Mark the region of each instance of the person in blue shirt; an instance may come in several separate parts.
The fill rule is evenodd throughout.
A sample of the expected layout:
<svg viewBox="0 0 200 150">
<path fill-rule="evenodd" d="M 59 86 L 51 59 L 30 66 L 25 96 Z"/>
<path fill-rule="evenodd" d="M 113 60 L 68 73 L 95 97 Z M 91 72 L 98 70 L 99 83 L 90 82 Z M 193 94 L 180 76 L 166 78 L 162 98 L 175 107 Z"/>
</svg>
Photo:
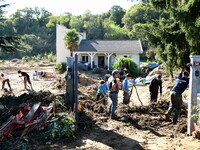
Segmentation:
<svg viewBox="0 0 200 150">
<path fill-rule="evenodd" d="M 99 83 L 99 84 L 97 91 L 96 98 L 97 102 L 100 98 L 100 97 L 104 97 L 105 98 L 107 90 L 108 90 L 108 86 L 107 85 L 104 81 L 105 80 L 101 80 Z"/>
<path fill-rule="evenodd" d="M 123 104 L 129 104 L 130 102 L 130 93 L 129 95 L 130 92 L 128 84 L 128 80 L 132 79 L 131 78 L 131 74 L 127 73 L 129 74 L 126 74 L 125 78 L 122 84 L 123 96 Z"/>
<path fill-rule="evenodd" d="M 182 70 L 180 74 L 179 72 L 178 78 L 176 80 L 175 84 L 172 89 L 170 95 L 170 104 L 168 109 L 166 113 L 165 112 L 166 121 L 170 121 L 170 116 L 174 109 L 175 109 L 175 114 L 173 118 L 173 123 L 176 124 L 181 110 L 182 102 L 182 94 L 185 90 L 187 87 L 189 83 L 189 73 L 187 72 L 182 72 Z"/>
</svg>

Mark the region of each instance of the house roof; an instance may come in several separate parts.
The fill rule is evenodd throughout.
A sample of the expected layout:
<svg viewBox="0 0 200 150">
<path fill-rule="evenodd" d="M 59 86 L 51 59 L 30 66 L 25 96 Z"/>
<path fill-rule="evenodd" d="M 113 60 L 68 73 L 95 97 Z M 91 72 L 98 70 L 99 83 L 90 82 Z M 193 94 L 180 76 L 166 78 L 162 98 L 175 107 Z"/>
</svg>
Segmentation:
<svg viewBox="0 0 200 150">
<path fill-rule="evenodd" d="M 110 52 L 117 53 L 115 52 L 124 53 L 126 52 L 131 53 L 142 53 L 143 51 L 140 41 L 141 40 L 82 40 L 80 44 L 78 50 L 77 48 L 77 52 Z"/>
</svg>

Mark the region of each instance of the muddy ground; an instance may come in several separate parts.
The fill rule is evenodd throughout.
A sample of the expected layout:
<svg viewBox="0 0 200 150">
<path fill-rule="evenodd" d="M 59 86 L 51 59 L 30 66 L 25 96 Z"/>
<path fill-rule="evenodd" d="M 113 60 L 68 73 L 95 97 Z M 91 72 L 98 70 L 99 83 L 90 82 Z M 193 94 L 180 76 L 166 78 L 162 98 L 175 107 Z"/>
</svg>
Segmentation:
<svg viewBox="0 0 200 150">
<path fill-rule="evenodd" d="M 168 100 L 171 84 L 168 77 L 164 74 L 163 70 L 157 70 L 163 72 L 163 95 L 158 97 L 160 98 L 156 104 L 149 104 L 149 97 L 148 86 L 137 86 L 139 97 L 143 104 L 142 106 L 138 98 L 135 89 L 133 89 L 133 93 L 131 99 L 130 107 L 122 105 L 122 90 L 119 94 L 117 112 L 118 118 L 117 120 L 113 120 L 108 117 L 107 110 L 107 105 L 95 102 L 95 97 L 98 81 L 103 75 L 94 75 L 89 72 L 79 72 L 79 100 L 82 106 L 82 111 L 79 115 L 78 129 L 77 130 L 74 138 L 66 140 L 62 139 L 53 143 L 45 143 L 39 138 L 35 138 L 31 141 L 29 141 L 27 149 L 87 149 L 91 150 L 124 149 L 130 150 L 135 149 L 156 149 L 160 150 L 179 149 L 196 150 L 200 149 L 200 144 L 199 140 L 186 135 L 187 127 L 187 111 L 186 107 L 183 107 L 178 123 L 174 125 L 170 122 L 164 122 L 164 114 L 167 109 L 169 104 Z M 10 110 L 7 116 L 14 114 L 18 111 L 17 106 L 24 102 L 33 103 L 40 101 L 45 105 L 50 103 L 52 99 L 58 99 L 62 104 L 65 100 L 65 89 L 64 74 L 59 74 L 55 73 L 55 78 L 47 80 L 40 79 L 36 80 L 32 80 L 34 92 L 23 90 L 23 83 L 17 74 L 17 70 L 24 70 L 31 74 L 35 70 L 40 70 L 50 72 L 55 72 L 52 65 L 24 64 L 20 64 L 12 62 L 5 62 L 0 64 L 0 70 L 9 74 L 11 81 L 11 85 L 13 89 L 13 93 L 9 93 L 2 90 L 0 93 L 1 95 L 0 102 Z M 183 96 L 186 102 L 188 99 L 188 91 L 187 89 Z M 59 113 L 65 111 L 58 106 L 56 112 Z M 0 124 L 2 124 L 6 118 L 0 118 Z"/>
</svg>

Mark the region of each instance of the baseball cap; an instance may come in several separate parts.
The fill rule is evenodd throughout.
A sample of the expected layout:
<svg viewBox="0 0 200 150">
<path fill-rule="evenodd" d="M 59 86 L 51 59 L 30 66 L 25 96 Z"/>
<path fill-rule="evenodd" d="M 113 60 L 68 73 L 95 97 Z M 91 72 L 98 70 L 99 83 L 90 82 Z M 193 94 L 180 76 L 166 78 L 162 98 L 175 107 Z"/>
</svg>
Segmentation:
<svg viewBox="0 0 200 150">
<path fill-rule="evenodd" d="M 112 75 L 116 74 L 120 72 L 120 71 L 116 69 L 112 71 Z"/>
</svg>

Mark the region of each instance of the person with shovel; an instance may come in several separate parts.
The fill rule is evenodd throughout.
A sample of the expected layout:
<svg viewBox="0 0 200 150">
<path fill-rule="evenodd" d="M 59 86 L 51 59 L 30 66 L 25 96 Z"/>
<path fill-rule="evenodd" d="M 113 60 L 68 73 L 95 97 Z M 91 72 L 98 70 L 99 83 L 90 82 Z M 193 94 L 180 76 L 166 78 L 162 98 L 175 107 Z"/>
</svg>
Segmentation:
<svg viewBox="0 0 200 150">
<path fill-rule="evenodd" d="M 96 100 L 97 102 L 100 98 L 101 97 L 105 98 L 106 97 L 106 93 L 108 89 L 108 87 L 106 83 L 105 84 L 104 80 L 101 80 L 99 83 L 99 84 L 96 96 Z"/>
<path fill-rule="evenodd" d="M 170 95 L 170 104 L 168 109 L 166 113 L 165 112 L 166 121 L 171 121 L 170 118 L 171 113 L 172 113 L 174 109 L 175 111 L 175 113 L 173 119 L 173 124 L 176 124 L 180 113 L 181 112 L 182 100 L 182 94 L 185 90 L 187 87 L 189 83 L 189 74 L 188 72 L 183 72 L 182 70 L 180 74 L 179 72 L 178 78 L 176 80 L 175 84 L 172 89 Z"/>
<path fill-rule="evenodd" d="M 24 89 L 28 90 L 27 89 L 27 81 L 29 83 L 32 90 L 33 90 L 32 85 L 30 80 L 30 76 L 27 74 L 29 73 L 23 72 L 20 70 L 19 69 L 18 74 L 22 74 L 18 77 L 22 78 L 20 77 L 24 77 L 23 82 L 24 80 Z"/>
<path fill-rule="evenodd" d="M 130 102 L 130 92 L 128 84 L 128 80 L 132 79 L 131 78 L 131 74 L 129 73 L 125 75 L 125 78 L 122 84 L 123 96 L 123 104 L 129 104 Z"/>
<path fill-rule="evenodd" d="M 150 96 L 150 102 L 152 103 L 156 103 L 157 101 L 159 88 L 160 90 L 160 95 L 162 95 L 162 83 L 161 76 L 159 73 L 156 78 L 152 80 L 149 86 Z"/>
<path fill-rule="evenodd" d="M 2 88 L 3 90 L 6 82 L 7 82 L 9 88 L 11 92 L 12 90 L 10 85 L 10 81 L 8 75 L 5 73 L 1 73 L 2 83 Z"/>
</svg>

